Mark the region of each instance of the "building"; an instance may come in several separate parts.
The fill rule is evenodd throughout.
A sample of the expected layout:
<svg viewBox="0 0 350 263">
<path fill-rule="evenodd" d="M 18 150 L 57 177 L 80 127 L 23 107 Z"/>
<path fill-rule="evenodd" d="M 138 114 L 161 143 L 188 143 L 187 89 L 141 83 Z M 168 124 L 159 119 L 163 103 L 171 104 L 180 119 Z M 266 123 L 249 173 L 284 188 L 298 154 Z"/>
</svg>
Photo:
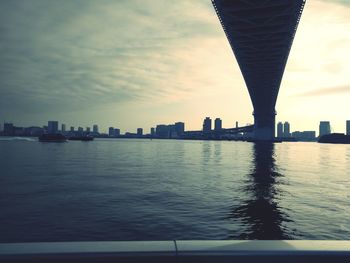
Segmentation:
<svg viewBox="0 0 350 263">
<path fill-rule="evenodd" d="M 48 128 L 47 132 L 50 134 L 54 134 L 58 133 L 58 121 L 48 121 Z"/>
<path fill-rule="evenodd" d="M 347 120 L 346 123 L 346 135 L 349 135 L 350 137 L 350 120 Z"/>
<path fill-rule="evenodd" d="M 70 132 L 74 132 L 74 127 L 72 125 L 70 128 Z"/>
<path fill-rule="evenodd" d="M 150 132 L 150 133 L 153 137 L 155 134 L 155 128 L 153 127 L 151 127 Z"/>
<path fill-rule="evenodd" d="M 79 133 L 83 133 L 84 131 L 83 127 L 78 127 L 78 131 Z"/>
<path fill-rule="evenodd" d="M 115 130 L 114 128 L 114 135 L 115 137 L 119 137 L 120 135 L 120 129 L 116 128 Z"/>
<path fill-rule="evenodd" d="M 98 127 L 99 126 L 95 124 L 94 126 L 93 124 L 93 133 L 99 133 Z"/>
<path fill-rule="evenodd" d="M 4 123 L 4 129 L 3 134 L 6 136 L 13 136 L 14 134 L 14 125 L 11 123 Z"/>
<path fill-rule="evenodd" d="M 175 125 L 175 131 L 178 137 L 182 136 L 184 134 L 185 128 L 185 124 L 182 122 L 176 122 Z"/>
<path fill-rule="evenodd" d="M 320 121 L 319 128 L 319 137 L 323 136 L 324 135 L 329 134 L 331 133 L 330 122 L 328 121 Z"/>
<path fill-rule="evenodd" d="M 170 136 L 170 129 L 168 125 L 160 124 L 162 125 L 157 125 L 156 128 L 156 136 L 159 138 L 169 138 Z"/>
<path fill-rule="evenodd" d="M 283 128 L 283 124 L 282 122 L 278 122 L 277 127 L 277 137 L 280 138 L 284 137 Z"/>
<path fill-rule="evenodd" d="M 316 132 L 314 131 L 305 131 L 299 132 L 301 131 L 296 131 L 292 133 L 292 137 L 296 139 L 298 141 L 315 141 L 316 139 Z"/>
<path fill-rule="evenodd" d="M 62 133 L 66 132 L 66 126 L 67 125 L 63 124 L 62 123 L 61 128 Z"/>
<path fill-rule="evenodd" d="M 108 134 L 110 137 L 114 137 L 115 131 L 114 132 L 114 127 L 109 127 L 109 131 Z"/>
<path fill-rule="evenodd" d="M 211 131 L 212 123 L 211 118 L 207 117 L 206 117 L 203 122 L 203 132 L 209 132 Z"/>
<path fill-rule="evenodd" d="M 220 118 L 216 118 L 214 122 L 214 129 L 215 131 L 219 131 L 222 130 L 222 120 Z"/>
<path fill-rule="evenodd" d="M 290 125 L 289 122 L 285 122 L 283 128 L 283 136 L 284 138 L 288 138 L 291 137 L 290 129 Z"/>
<path fill-rule="evenodd" d="M 86 127 L 86 132 L 89 133 L 91 132 L 91 128 L 90 127 Z"/>
<path fill-rule="evenodd" d="M 143 129 L 141 128 L 137 128 L 137 134 L 138 136 L 142 136 L 143 134 Z"/>
</svg>

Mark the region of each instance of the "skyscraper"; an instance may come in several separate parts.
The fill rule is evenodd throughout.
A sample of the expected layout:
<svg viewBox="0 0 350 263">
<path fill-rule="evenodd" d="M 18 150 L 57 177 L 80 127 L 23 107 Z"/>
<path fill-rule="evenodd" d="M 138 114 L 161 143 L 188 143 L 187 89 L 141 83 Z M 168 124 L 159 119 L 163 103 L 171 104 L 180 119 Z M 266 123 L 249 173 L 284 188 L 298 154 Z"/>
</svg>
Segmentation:
<svg viewBox="0 0 350 263">
<path fill-rule="evenodd" d="M 282 138 L 284 134 L 283 133 L 283 124 L 282 122 L 278 122 L 277 127 L 277 136 L 278 138 Z"/>
<path fill-rule="evenodd" d="M 109 136 L 113 137 L 115 134 L 114 127 L 109 127 L 109 134 L 108 132 Z"/>
<path fill-rule="evenodd" d="M 222 120 L 220 118 L 216 118 L 214 122 L 214 130 L 216 131 L 220 131 L 222 128 Z"/>
<path fill-rule="evenodd" d="M 210 132 L 211 130 L 211 118 L 207 117 L 204 119 L 203 126 L 203 132 Z"/>
<path fill-rule="evenodd" d="M 346 123 L 346 135 L 349 135 L 350 137 L 350 120 L 347 120 Z"/>
<path fill-rule="evenodd" d="M 179 136 L 183 135 L 185 128 L 185 124 L 182 122 L 176 122 L 175 125 L 175 131 L 177 135 L 178 136 Z"/>
<path fill-rule="evenodd" d="M 98 133 L 99 132 L 98 129 L 98 125 L 94 124 L 93 127 L 93 131 L 94 133 Z"/>
<path fill-rule="evenodd" d="M 153 127 L 150 128 L 150 133 L 152 136 L 155 135 L 155 128 Z"/>
<path fill-rule="evenodd" d="M 48 133 L 51 134 L 56 134 L 58 131 L 58 121 L 48 121 Z"/>
<path fill-rule="evenodd" d="M 330 122 L 328 121 L 320 121 L 319 128 L 319 137 L 324 136 L 322 135 L 330 134 L 331 132 L 330 126 Z"/>
<path fill-rule="evenodd" d="M 283 135 L 284 138 L 289 138 L 291 135 L 290 130 L 290 126 L 289 122 L 285 122 L 284 124 Z"/>
<path fill-rule="evenodd" d="M 64 133 L 66 130 L 66 126 L 67 125 L 63 124 L 61 126 L 61 131 Z"/>
<path fill-rule="evenodd" d="M 143 134 L 143 129 L 141 128 L 137 128 L 137 134 L 138 136 L 142 136 Z"/>
</svg>

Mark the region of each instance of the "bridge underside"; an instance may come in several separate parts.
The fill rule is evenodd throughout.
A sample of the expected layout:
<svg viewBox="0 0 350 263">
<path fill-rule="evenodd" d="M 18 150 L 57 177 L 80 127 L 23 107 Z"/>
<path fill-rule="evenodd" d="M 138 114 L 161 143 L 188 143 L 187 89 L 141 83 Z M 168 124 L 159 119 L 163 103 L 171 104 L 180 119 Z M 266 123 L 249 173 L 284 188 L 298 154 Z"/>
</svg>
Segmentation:
<svg viewBox="0 0 350 263">
<path fill-rule="evenodd" d="M 254 136 L 256 140 L 273 140 L 275 133 L 275 106 L 283 74 L 290 50 L 305 2 L 304 0 L 212 0 L 213 5 L 235 55 L 247 86 L 254 109 Z"/>
</svg>

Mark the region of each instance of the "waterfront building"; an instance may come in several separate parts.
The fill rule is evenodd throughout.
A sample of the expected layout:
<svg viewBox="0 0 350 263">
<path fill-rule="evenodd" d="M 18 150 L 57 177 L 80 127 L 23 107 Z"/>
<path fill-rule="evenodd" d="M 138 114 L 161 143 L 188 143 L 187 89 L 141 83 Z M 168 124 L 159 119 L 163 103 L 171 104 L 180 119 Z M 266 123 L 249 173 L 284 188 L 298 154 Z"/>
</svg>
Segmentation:
<svg viewBox="0 0 350 263">
<path fill-rule="evenodd" d="M 58 121 L 48 121 L 48 130 L 47 130 L 49 134 L 54 134 L 58 133 Z"/>
<path fill-rule="evenodd" d="M 182 122 L 176 122 L 175 125 L 175 131 L 177 135 L 178 137 L 179 135 L 179 137 L 183 135 L 185 130 L 185 124 Z"/>
<path fill-rule="evenodd" d="M 66 125 L 65 124 L 61 124 L 61 130 L 63 133 L 66 132 Z"/>
<path fill-rule="evenodd" d="M 14 134 L 14 125 L 11 123 L 4 123 L 4 132 L 3 132 L 5 136 L 13 136 Z"/>
<path fill-rule="evenodd" d="M 324 135 L 329 134 L 331 133 L 330 122 L 328 121 L 320 121 L 319 128 L 319 137 L 323 136 Z"/>
<path fill-rule="evenodd" d="M 203 122 L 203 132 L 209 132 L 211 131 L 212 123 L 211 118 L 207 117 L 206 117 Z"/>
<path fill-rule="evenodd" d="M 70 128 L 70 132 L 74 132 L 74 126 L 71 126 Z"/>
<path fill-rule="evenodd" d="M 278 122 L 277 127 L 277 136 L 278 138 L 282 138 L 284 134 L 283 131 L 283 124 L 282 122 Z"/>
<path fill-rule="evenodd" d="M 86 132 L 88 133 L 92 132 L 91 131 L 90 127 L 86 127 Z"/>
<path fill-rule="evenodd" d="M 115 133 L 114 127 L 109 127 L 109 131 L 108 135 L 111 137 L 113 137 Z"/>
<path fill-rule="evenodd" d="M 142 136 L 143 134 L 143 129 L 141 128 L 137 128 L 137 134 L 138 136 Z"/>
<path fill-rule="evenodd" d="M 315 141 L 316 139 L 316 132 L 314 131 L 305 131 L 299 132 L 301 131 L 296 131 L 292 133 L 292 137 L 296 139 L 298 141 Z"/>
<path fill-rule="evenodd" d="M 283 128 L 283 136 L 284 138 L 288 138 L 291 137 L 290 129 L 290 125 L 289 122 L 285 122 Z"/>
<path fill-rule="evenodd" d="M 160 138 L 169 138 L 170 134 L 170 130 L 168 125 L 160 124 L 162 125 L 157 125 L 156 128 L 156 136 Z"/>
<path fill-rule="evenodd" d="M 93 127 L 93 133 L 99 133 L 98 126 L 99 125 L 94 124 Z"/>
<path fill-rule="evenodd" d="M 220 131 L 222 128 L 222 120 L 220 118 L 216 118 L 214 122 L 214 130 L 216 131 Z"/>
<path fill-rule="evenodd" d="M 150 132 L 150 133 L 153 137 L 155 134 L 155 128 L 153 127 L 151 127 Z"/>
<path fill-rule="evenodd" d="M 78 131 L 79 133 L 83 133 L 84 131 L 83 127 L 78 127 Z"/>
<path fill-rule="evenodd" d="M 350 137 L 350 120 L 347 120 L 346 123 L 346 135 L 349 135 Z"/>
<path fill-rule="evenodd" d="M 120 135 L 120 129 L 116 128 L 114 130 L 114 135 L 115 137 L 119 137 Z"/>
</svg>

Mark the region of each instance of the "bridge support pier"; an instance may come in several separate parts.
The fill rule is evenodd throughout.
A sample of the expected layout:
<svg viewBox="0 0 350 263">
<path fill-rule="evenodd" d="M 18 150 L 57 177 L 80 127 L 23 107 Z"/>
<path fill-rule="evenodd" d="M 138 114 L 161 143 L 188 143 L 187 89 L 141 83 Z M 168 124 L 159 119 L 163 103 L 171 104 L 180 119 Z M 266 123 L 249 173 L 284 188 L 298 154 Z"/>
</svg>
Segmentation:
<svg viewBox="0 0 350 263">
<path fill-rule="evenodd" d="M 273 141 L 275 137 L 275 118 L 276 114 L 274 110 L 273 113 L 253 113 L 254 119 L 254 140 L 261 141 Z"/>
</svg>

